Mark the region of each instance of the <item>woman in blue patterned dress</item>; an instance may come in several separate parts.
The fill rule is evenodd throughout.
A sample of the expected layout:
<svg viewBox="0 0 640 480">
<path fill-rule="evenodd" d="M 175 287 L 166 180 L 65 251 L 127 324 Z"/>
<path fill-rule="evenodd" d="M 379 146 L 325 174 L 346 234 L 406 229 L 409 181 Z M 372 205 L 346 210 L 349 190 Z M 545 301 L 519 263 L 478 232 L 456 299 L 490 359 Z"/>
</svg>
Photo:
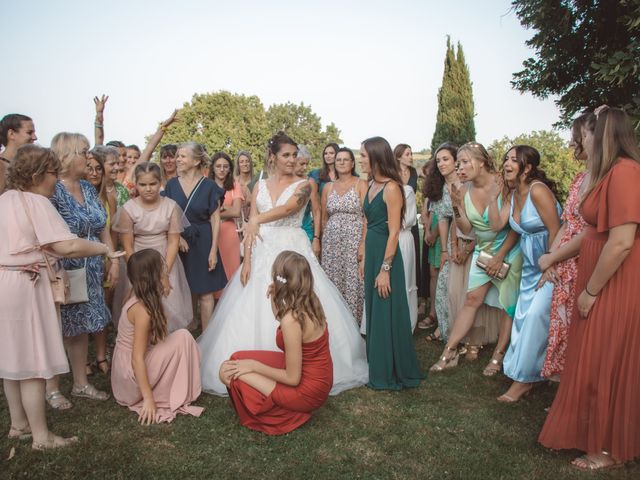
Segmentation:
<svg viewBox="0 0 640 480">
<path fill-rule="evenodd" d="M 82 134 L 62 132 L 53 137 L 51 147 L 61 161 L 62 170 L 51 201 L 67 224 L 71 232 L 81 238 L 93 241 L 102 241 L 113 251 L 112 241 L 106 226 L 106 212 L 94 187 L 83 179 L 87 167 L 88 141 Z M 104 278 L 104 261 L 102 255 L 75 259 L 63 259 L 63 266 L 67 271 L 86 267 L 88 302 L 66 305 L 61 305 L 62 328 L 73 375 L 73 387 L 70 395 L 98 400 L 105 400 L 110 396 L 105 392 L 99 391 L 87 381 L 86 364 L 88 352 L 88 334 L 101 334 L 112 318 L 105 302 L 104 291 L 102 287 Z M 51 381 L 47 381 L 47 400 L 52 407 L 60 409 L 70 408 L 71 404 L 59 391 L 58 377 L 54 377 Z M 113 284 L 117 281 L 119 270 L 119 261 L 110 261 L 107 281 Z M 106 360 L 106 351 L 95 351 L 98 362 Z"/>
</svg>

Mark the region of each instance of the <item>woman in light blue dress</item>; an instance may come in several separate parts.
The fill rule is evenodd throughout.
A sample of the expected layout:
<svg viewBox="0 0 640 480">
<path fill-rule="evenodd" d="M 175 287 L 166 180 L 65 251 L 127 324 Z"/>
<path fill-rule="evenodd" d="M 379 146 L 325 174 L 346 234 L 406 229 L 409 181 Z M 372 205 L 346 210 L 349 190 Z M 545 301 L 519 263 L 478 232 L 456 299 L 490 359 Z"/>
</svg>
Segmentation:
<svg viewBox="0 0 640 480">
<path fill-rule="evenodd" d="M 499 402 L 512 403 L 517 401 L 532 388 L 534 383 L 544 380 L 541 373 L 546 351 L 553 285 L 548 281 L 538 289 L 542 274 L 537 261 L 547 251 L 560 227 L 561 208 L 556 198 L 555 184 L 538 167 L 540 163 L 540 153 L 530 146 L 515 146 L 507 152 L 503 165 L 504 179 L 513 190 L 509 202 L 505 202 L 501 210 L 497 213 L 497 205 L 493 204 L 490 208 L 492 227 L 502 226 L 508 221 L 512 229 L 520 235 L 520 245 L 523 257 L 523 264 L 519 295 L 513 320 L 510 344 L 504 359 L 504 373 L 514 381 L 506 393 L 497 398 Z"/>
</svg>

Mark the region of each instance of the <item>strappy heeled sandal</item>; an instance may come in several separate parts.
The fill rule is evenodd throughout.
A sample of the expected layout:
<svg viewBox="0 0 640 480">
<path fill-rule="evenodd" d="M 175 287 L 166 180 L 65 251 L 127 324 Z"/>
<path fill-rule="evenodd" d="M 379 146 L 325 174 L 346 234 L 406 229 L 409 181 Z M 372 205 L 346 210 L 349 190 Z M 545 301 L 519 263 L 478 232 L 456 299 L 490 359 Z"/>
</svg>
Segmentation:
<svg viewBox="0 0 640 480">
<path fill-rule="evenodd" d="M 457 348 L 453 348 L 446 346 L 445 351 L 438 361 L 438 362 L 431 366 L 430 371 L 435 372 L 440 372 L 446 369 L 455 368 L 458 364 L 459 358 L 459 354 Z M 454 352 L 453 356 L 449 357 L 445 354 L 448 352 Z"/>
<path fill-rule="evenodd" d="M 110 365 L 109 360 L 106 358 L 102 360 L 97 360 L 91 364 L 92 369 L 94 369 L 104 374 L 108 374 L 110 370 Z"/>
<path fill-rule="evenodd" d="M 496 351 L 493 355 L 487 366 L 483 369 L 483 375 L 488 377 L 492 377 L 499 373 L 502 369 L 502 364 L 505 352 L 500 351 Z M 496 355 L 500 355 L 500 359 L 496 359 Z"/>
<path fill-rule="evenodd" d="M 428 329 L 432 327 L 436 324 L 436 319 L 433 314 L 429 314 L 429 315 L 424 318 L 424 319 L 417 323 L 417 327 L 420 329 Z"/>
<path fill-rule="evenodd" d="M 89 383 L 82 387 L 74 386 L 71 391 L 71 395 L 76 397 L 87 398 L 93 400 L 104 401 L 109 398 L 109 394 L 103 391 L 96 389 L 96 387 Z"/>
</svg>

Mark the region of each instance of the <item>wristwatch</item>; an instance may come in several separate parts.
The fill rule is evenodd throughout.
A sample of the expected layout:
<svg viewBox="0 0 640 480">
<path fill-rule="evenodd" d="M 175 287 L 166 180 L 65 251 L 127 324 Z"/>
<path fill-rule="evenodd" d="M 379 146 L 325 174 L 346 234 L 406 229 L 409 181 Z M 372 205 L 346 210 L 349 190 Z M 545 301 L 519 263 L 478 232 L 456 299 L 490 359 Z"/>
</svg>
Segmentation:
<svg viewBox="0 0 640 480">
<path fill-rule="evenodd" d="M 381 270 L 387 272 L 389 272 L 391 269 L 391 264 L 386 262 L 383 262 L 381 266 Z"/>
</svg>

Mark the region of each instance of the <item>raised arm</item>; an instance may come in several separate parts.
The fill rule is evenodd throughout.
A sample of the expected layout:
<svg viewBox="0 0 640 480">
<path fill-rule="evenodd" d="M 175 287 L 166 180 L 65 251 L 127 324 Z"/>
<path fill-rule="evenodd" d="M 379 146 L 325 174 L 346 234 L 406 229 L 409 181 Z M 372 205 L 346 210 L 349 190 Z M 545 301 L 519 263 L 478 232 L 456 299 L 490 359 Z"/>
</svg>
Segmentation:
<svg viewBox="0 0 640 480">
<path fill-rule="evenodd" d="M 454 220 L 457 226 L 465 235 L 469 235 L 472 230 L 472 226 L 466 214 L 466 211 L 463 200 L 466 193 L 466 189 L 463 185 L 451 184 L 451 195 L 452 207 L 454 215 Z"/>
<path fill-rule="evenodd" d="M 95 106 L 96 113 L 95 117 L 94 126 L 94 144 L 95 146 L 104 144 L 104 111 L 106 103 L 109 97 L 103 94 L 100 98 L 97 96 L 93 99 Z"/>
<path fill-rule="evenodd" d="M 502 177 L 498 175 L 496 175 L 493 182 L 490 187 L 489 192 L 488 214 L 491 230 L 495 232 L 501 231 L 508 224 L 511 205 L 511 195 L 505 194 L 504 183 Z M 498 206 L 498 200 L 502 195 L 503 201 L 501 207 Z"/>
<path fill-rule="evenodd" d="M 170 125 L 176 121 L 177 109 L 172 112 L 172 114 L 165 121 L 161 122 L 157 130 L 149 140 L 145 148 L 140 157 L 138 163 L 147 162 L 151 159 L 153 152 L 160 142 L 165 132 Z"/>
</svg>

